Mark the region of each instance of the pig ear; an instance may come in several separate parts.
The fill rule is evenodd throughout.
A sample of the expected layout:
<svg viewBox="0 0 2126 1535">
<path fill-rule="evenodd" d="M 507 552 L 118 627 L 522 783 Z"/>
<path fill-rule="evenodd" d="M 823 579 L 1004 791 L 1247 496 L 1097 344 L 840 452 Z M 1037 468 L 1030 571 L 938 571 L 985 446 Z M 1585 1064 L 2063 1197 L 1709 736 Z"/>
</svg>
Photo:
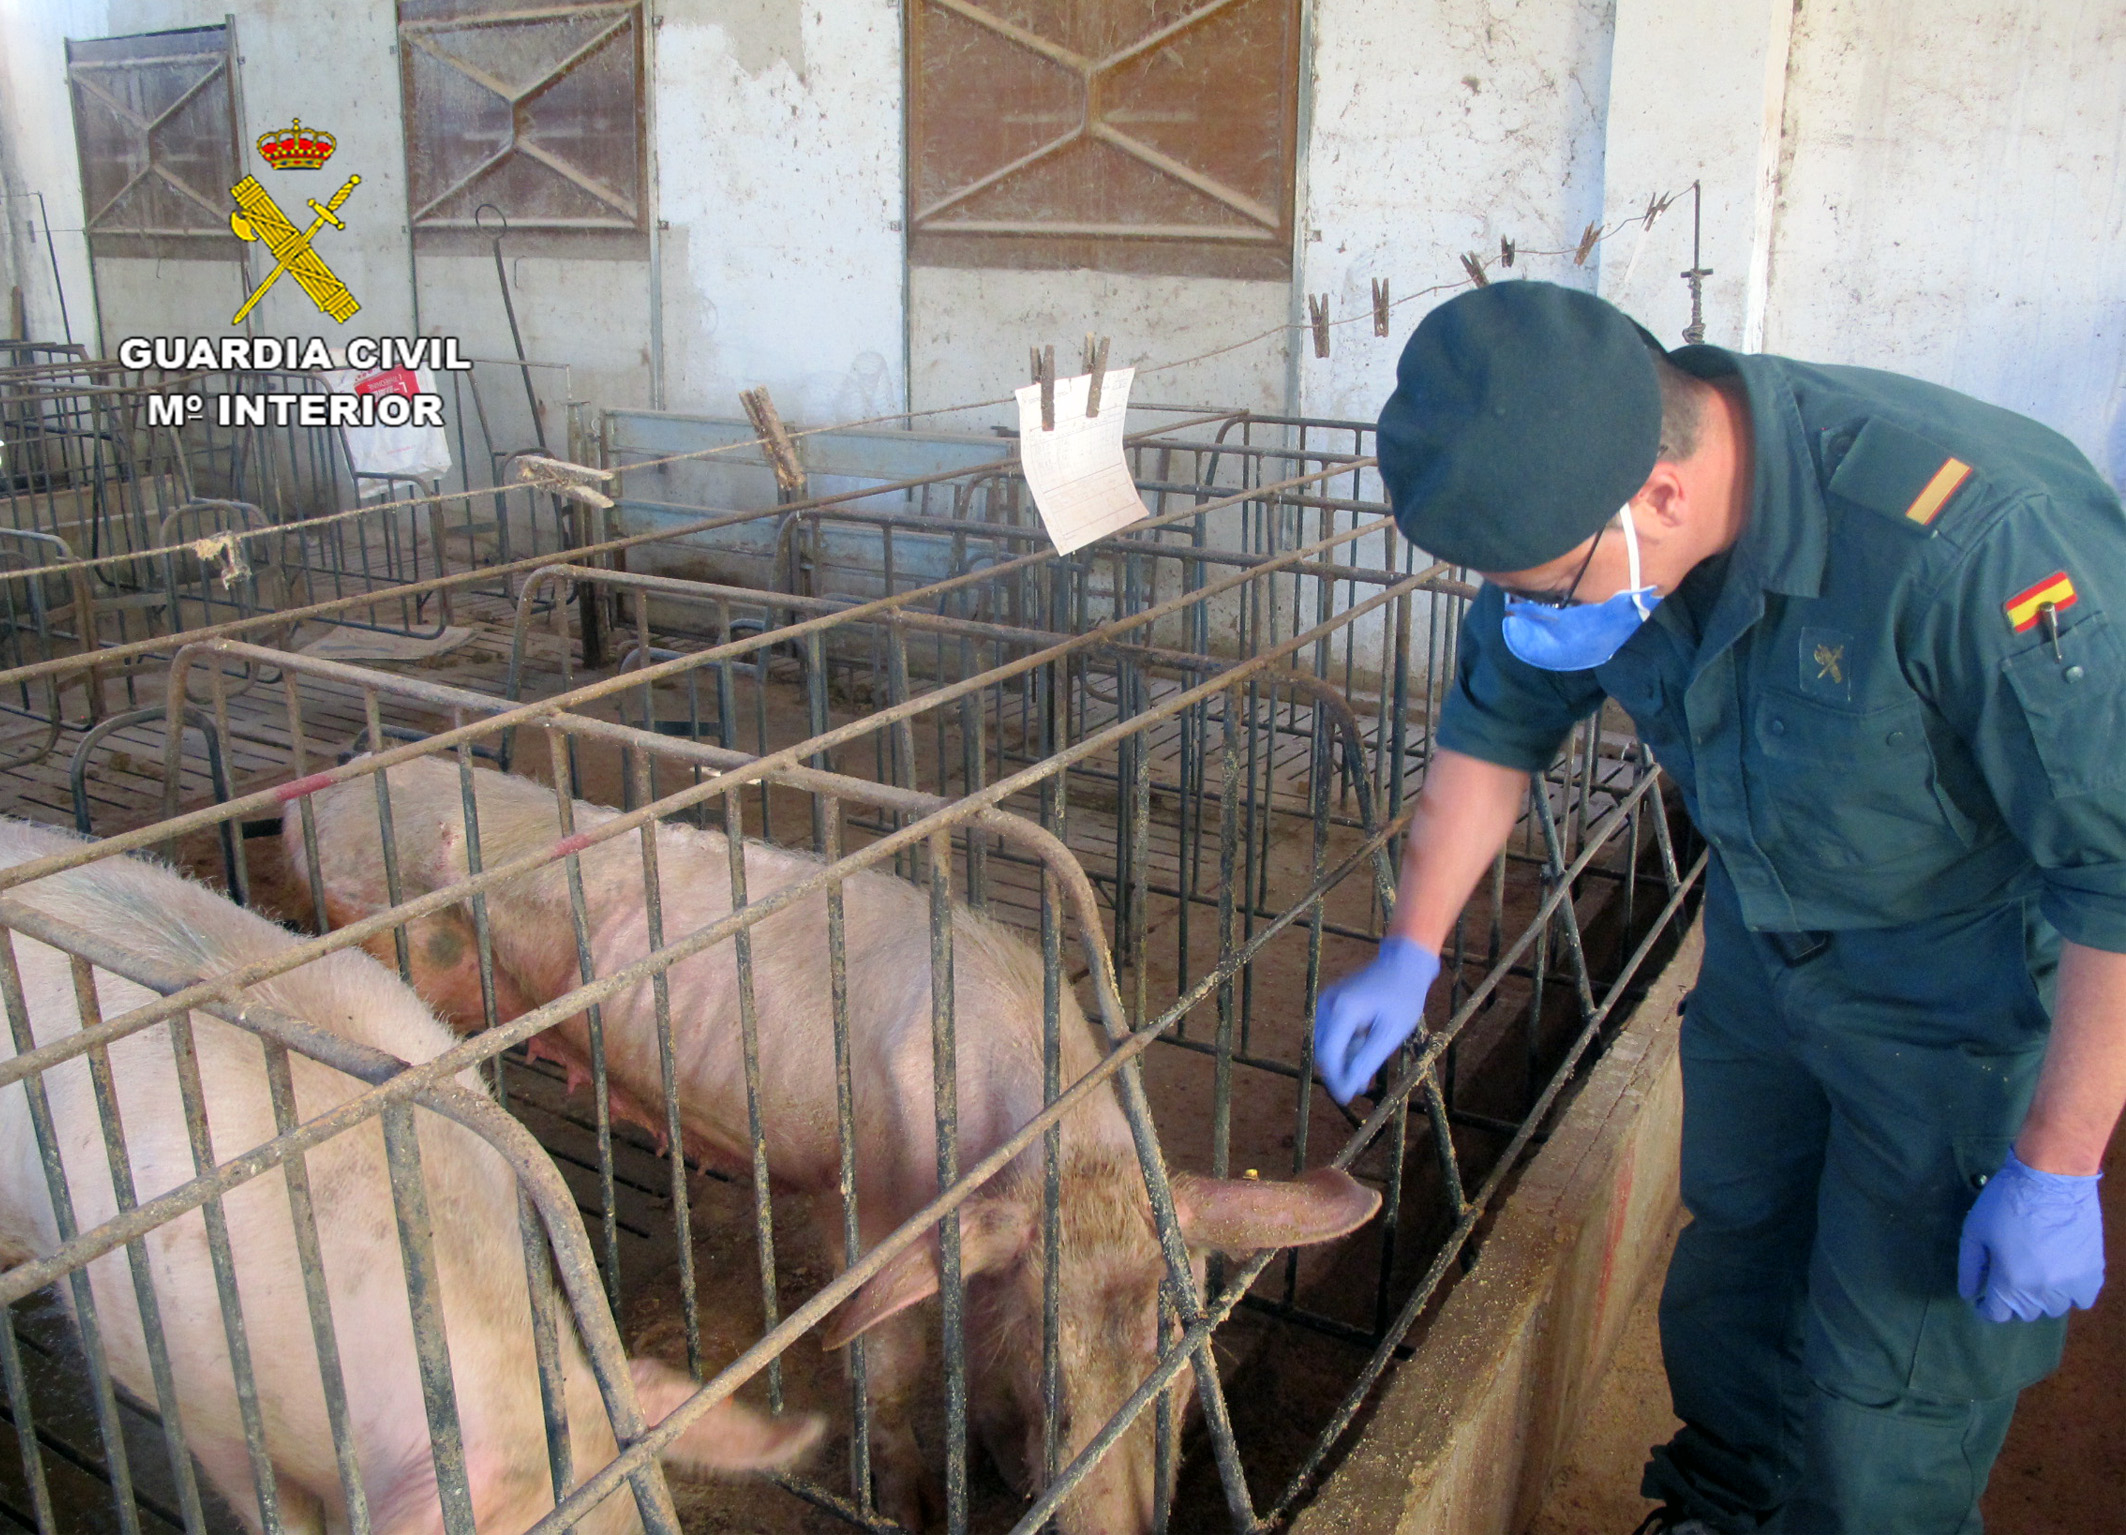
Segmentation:
<svg viewBox="0 0 2126 1535">
<path fill-rule="evenodd" d="M 1184 1237 L 1190 1246 L 1236 1253 L 1318 1243 L 1345 1235 L 1370 1219 L 1381 1204 L 1381 1196 L 1340 1169 L 1324 1167 L 1289 1182 L 1217 1179 L 1181 1174 L 1172 1179 L 1175 1202 Z"/>
<path fill-rule="evenodd" d="M 858 1290 L 828 1322 L 823 1345 L 830 1350 L 840 1348 L 879 1323 L 936 1293 L 941 1285 L 937 1239 L 933 1231 L 896 1256 Z M 961 1211 L 961 1262 L 963 1277 L 969 1278 L 1014 1262 L 1027 1246 L 1032 1234 L 1032 1211 L 1019 1202 L 997 1198 L 971 1200 Z"/>
<path fill-rule="evenodd" d="M 662 1452 L 661 1460 L 679 1470 L 710 1474 L 781 1468 L 811 1448 L 824 1434 L 824 1420 L 816 1414 L 765 1415 L 728 1398 L 692 1423 Z M 655 1426 L 696 1392 L 698 1385 L 681 1372 L 652 1358 L 630 1359 L 630 1369 L 647 1426 Z"/>
</svg>

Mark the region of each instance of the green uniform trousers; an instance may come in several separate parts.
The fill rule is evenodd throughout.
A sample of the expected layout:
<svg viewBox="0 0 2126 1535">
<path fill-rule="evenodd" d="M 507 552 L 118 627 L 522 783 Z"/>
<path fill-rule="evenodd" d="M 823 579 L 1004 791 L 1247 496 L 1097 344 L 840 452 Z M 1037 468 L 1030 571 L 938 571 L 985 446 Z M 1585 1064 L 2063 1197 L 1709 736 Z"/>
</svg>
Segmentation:
<svg viewBox="0 0 2126 1535">
<path fill-rule="evenodd" d="M 2020 1390 L 2057 1365 L 2065 1321 L 1984 1322 L 1955 1289 L 1960 1225 L 1979 1187 L 2004 1161 L 2032 1094 L 2047 1035 L 2059 939 L 2029 899 L 1898 928 L 1773 935 L 1748 931 L 1718 858 L 1708 872 L 1703 971 L 1686 1007 L 1681 1043 L 1684 1096 L 1682 1194 L 1691 1217 L 1671 1263 L 1659 1310 L 1663 1348 L 1681 1433 L 1652 1455 L 1643 1491 L 1731 1531 L 1767 1529 L 1803 1535 L 1977 1535 L 1979 1499 Z"/>
</svg>

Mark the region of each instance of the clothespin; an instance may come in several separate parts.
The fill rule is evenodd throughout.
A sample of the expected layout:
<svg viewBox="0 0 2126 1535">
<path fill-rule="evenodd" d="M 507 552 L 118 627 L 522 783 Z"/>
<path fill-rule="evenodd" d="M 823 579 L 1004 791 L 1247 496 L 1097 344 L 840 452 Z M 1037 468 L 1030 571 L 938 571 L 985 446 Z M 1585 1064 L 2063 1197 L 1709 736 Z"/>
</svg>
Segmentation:
<svg viewBox="0 0 2126 1535">
<path fill-rule="evenodd" d="M 1033 378 L 1041 387 L 1041 409 L 1042 429 L 1049 432 L 1055 430 L 1055 357 L 1053 344 L 1031 349 Z"/>
<path fill-rule="evenodd" d="M 1374 329 L 1376 336 L 1385 337 L 1390 335 L 1390 301 L 1388 280 L 1376 277 L 1372 282 Z"/>
<path fill-rule="evenodd" d="M 1502 236 L 1500 242 L 1500 263 L 1502 267 L 1510 268 L 1514 265 L 1516 250 L 1514 242 L 1509 238 Z"/>
<path fill-rule="evenodd" d="M 1086 411 L 1087 418 L 1095 417 L 1099 414 L 1103 381 L 1109 350 L 1109 339 L 1087 333 L 1085 340 L 1085 368 L 1089 378 Z"/>
<path fill-rule="evenodd" d="M 761 439 L 780 488 L 788 493 L 803 488 L 805 477 L 793 444 L 765 387 L 758 387 L 741 393 L 741 402 L 756 433 Z"/>
<path fill-rule="evenodd" d="M 1669 194 L 1650 194 L 1647 208 L 1642 217 L 1645 228 L 1649 229 L 1657 217 L 1665 212 L 1673 199 Z"/>
<path fill-rule="evenodd" d="M 584 504 L 603 509 L 613 507 L 614 501 L 592 486 L 613 479 L 612 472 L 539 455 L 525 454 L 515 460 L 515 481 Z"/>
<path fill-rule="evenodd" d="M 1481 258 L 1472 252 L 1462 254 L 1461 262 L 1470 280 L 1477 287 L 1487 286 L 1489 282 Z"/>
<path fill-rule="evenodd" d="M 1327 359 L 1330 354 L 1328 294 L 1317 295 L 1308 294 L 1308 303 L 1315 355 L 1318 359 Z"/>
<path fill-rule="evenodd" d="M 1589 255 L 1600 238 L 1600 227 L 1598 222 L 1590 222 L 1583 232 L 1574 256 L 1574 266 L 1584 266 Z"/>
</svg>

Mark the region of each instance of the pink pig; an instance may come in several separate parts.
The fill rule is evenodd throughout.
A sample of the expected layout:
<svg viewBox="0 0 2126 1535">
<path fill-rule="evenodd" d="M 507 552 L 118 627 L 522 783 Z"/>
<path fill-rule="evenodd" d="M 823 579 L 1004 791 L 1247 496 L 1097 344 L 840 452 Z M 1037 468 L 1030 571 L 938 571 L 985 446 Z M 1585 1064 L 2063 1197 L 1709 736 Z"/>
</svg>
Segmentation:
<svg viewBox="0 0 2126 1535">
<path fill-rule="evenodd" d="M 415 1115 L 466 1469 L 482 1535 L 513 1535 L 553 1508 L 513 1172 L 488 1142 L 453 1121 L 423 1110 Z M 440 1533 L 442 1518 L 381 1130 L 373 1118 L 309 1151 L 307 1165 L 363 1489 L 375 1530 L 400 1535 Z M 290 1531 L 345 1529 L 347 1520 L 283 1174 L 273 1170 L 236 1187 L 222 1201 L 282 1517 Z M 16 887 L 7 898 L 123 947 L 150 965 L 202 978 L 288 950 L 292 935 L 156 863 L 116 856 Z M 254 1532 L 261 1524 L 201 1211 L 192 1210 L 146 1236 L 185 1435 L 211 1482 Z M 413 1063 L 432 1057 L 455 1042 L 416 996 L 369 956 L 351 950 L 319 958 L 249 989 L 247 999 Z M 158 1024 L 119 1040 L 108 1051 L 137 1200 L 145 1202 L 195 1177 L 168 1025 Z M 191 1018 L 215 1158 L 222 1162 L 277 1134 L 258 1038 L 199 1012 Z M 109 1221 L 118 1210 L 87 1058 L 78 1055 L 42 1071 L 78 1229 Z M 22 1086 L 0 1090 L 0 1263 L 52 1253 L 61 1243 Z M 818 1419 L 766 1417 L 727 1401 L 690 1426 L 666 1453 L 667 1464 L 718 1472 L 785 1465 L 819 1437 Z M 121 1249 L 87 1265 L 105 1353 L 115 1381 L 146 1401 L 157 1399 L 129 1261 Z M 81 1020 L 68 956 L 16 933 L 12 939 L 36 1040 L 44 1045 L 76 1032 Z M 573 1464 L 580 1479 L 613 1458 L 617 1444 L 577 1334 L 565 1321 L 560 1331 Z M 316 1118 L 364 1089 L 356 1079 L 290 1051 L 299 1118 Z M 651 1359 L 635 1359 L 630 1369 L 648 1422 L 658 1421 L 695 1390 L 683 1374 Z M 82 845 L 71 833 L 0 819 L 0 866 L 9 867 Z M 148 989 L 98 969 L 94 979 L 101 1015 L 111 1018 L 157 999 Z M 640 1529 L 633 1496 L 624 1488 L 607 1497 L 577 1528 L 605 1535 Z"/>
<path fill-rule="evenodd" d="M 884 872 L 862 871 L 843 886 L 859 1220 L 867 1250 L 937 1194 L 928 893 Z M 1159 1349 L 1156 1297 L 1164 1269 L 1135 1148 L 1117 1098 L 1103 1090 L 1062 1121 L 1061 1330 L 1065 1460 L 1079 1452 L 1152 1369 Z M 840 1251 L 839 1160 L 825 897 L 815 893 L 751 928 L 766 1161 L 778 1186 L 816 1195 L 828 1250 Z M 1030 1151 L 963 1208 L 963 1271 L 968 1278 L 971 1393 L 977 1426 L 1001 1470 L 1023 1489 L 1038 1485 L 1043 1435 L 1041 1161 Z M 967 1166 L 997 1146 L 1042 1109 L 1043 970 L 1039 957 L 1016 934 L 962 906 L 952 917 L 959 1154 Z M 934 1232 L 861 1287 L 827 1328 L 830 1348 L 866 1334 L 877 1500 L 889 1517 L 920 1527 L 936 1502 L 914 1438 L 910 1398 L 919 1387 L 924 1333 L 911 1309 L 940 1286 Z M 719 943 L 668 970 L 680 1123 L 689 1150 L 744 1176 L 751 1167 L 734 944 Z M 1340 1171 L 1322 1168 L 1291 1184 L 1176 1176 L 1175 1201 L 1199 1267 L 1208 1250 L 1248 1251 L 1333 1240 L 1372 1217 L 1380 1197 Z M 558 998 L 580 983 L 565 865 L 558 859 L 490 889 L 486 897 L 500 1017 Z M 417 758 L 388 769 L 402 897 L 438 890 L 467 876 L 460 782 L 455 763 Z M 328 917 L 339 925 L 386 908 L 375 786 L 366 777 L 326 788 L 313 798 Z M 640 835 L 632 832 L 582 850 L 579 860 L 595 970 L 606 976 L 649 953 Z M 1137 1535 L 1154 1524 L 1154 1429 L 1146 1411 L 1064 1502 L 1060 1522 L 1067 1535 Z M 704 928 L 732 910 L 728 846 L 722 834 L 665 821 L 655 830 L 666 941 Z M 652 989 L 644 982 L 605 1001 L 600 1012 L 615 1110 L 662 1132 L 665 1121 Z M 484 1019 L 469 901 L 408 926 L 414 984 L 454 1024 L 477 1029 Z M 483 868 L 551 847 L 561 835 L 553 791 L 525 778 L 474 771 Z M 754 901 L 817 872 L 820 860 L 752 841 L 745 845 L 746 890 Z M 1060 996 L 1061 1080 L 1067 1085 L 1096 1067 L 1102 1052 L 1068 988 Z M 589 1043 L 581 1013 L 546 1032 L 543 1052 L 583 1066 Z M 294 867 L 306 871 L 299 817 L 291 806 L 282 833 Z M 609 822 L 618 812 L 578 801 L 572 814 L 579 833 Z M 389 932 L 370 942 L 380 958 L 394 952 Z"/>
</svg>

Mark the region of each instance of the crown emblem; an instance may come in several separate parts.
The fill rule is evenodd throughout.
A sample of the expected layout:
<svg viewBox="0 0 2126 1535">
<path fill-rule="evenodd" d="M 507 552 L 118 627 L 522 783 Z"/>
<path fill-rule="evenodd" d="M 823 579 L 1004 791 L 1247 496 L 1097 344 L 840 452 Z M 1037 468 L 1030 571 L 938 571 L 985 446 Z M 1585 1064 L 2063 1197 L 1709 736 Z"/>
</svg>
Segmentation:
<svg viewBox="0 0 2126 1535">
<path fill-rule="evenodd" d="M 272 130 L 255 140 L 259 153 L 273 168 L 283 170 L 310 169 L 321 168 L 334 152 L 337 142 L 332 134 L 320 129 L 304 129 L 296 117 L 288 128 Z"/>
</svg>

